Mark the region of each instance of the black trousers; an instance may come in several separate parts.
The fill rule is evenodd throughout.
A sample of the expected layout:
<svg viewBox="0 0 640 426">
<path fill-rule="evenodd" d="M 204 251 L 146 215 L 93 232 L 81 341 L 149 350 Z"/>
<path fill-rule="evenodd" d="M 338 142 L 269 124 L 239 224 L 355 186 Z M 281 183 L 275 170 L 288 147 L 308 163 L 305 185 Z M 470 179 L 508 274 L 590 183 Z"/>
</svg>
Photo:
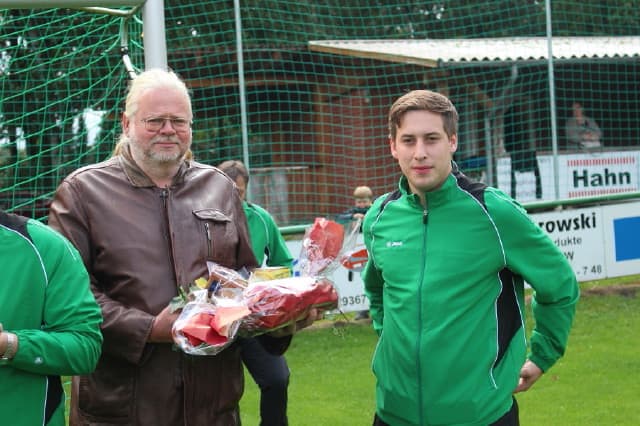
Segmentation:
<svg viewBox="0 0 640 426">
<path fill-rule="evenodd" d="M 288 425 L 287 412 L 288 387 L 290 372 L 284 356 L 278 356 L 268 353 L 255 338 L 240 339 L 242 360 L 254 380 L 261 390 L 260 405 L 261 426 L 284 426 Z"/>
<path fill-rule="evenodd" d="M 487 426 L 519 426 L 519 411 L 516 399 L 514 397 L 512 406 L 510 410 L 504 415 L 495 422 Z M 376 414 L 374 418 L 373 426 L 391 426 L 381 420 Z"/>
</svg>

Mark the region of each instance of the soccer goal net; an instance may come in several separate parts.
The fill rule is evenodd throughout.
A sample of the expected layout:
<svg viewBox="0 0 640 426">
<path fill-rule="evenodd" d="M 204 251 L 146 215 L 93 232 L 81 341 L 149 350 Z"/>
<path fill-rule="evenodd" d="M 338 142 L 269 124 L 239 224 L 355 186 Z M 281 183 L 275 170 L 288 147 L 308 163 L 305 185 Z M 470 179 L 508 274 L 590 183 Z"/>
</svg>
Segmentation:
<svg viewBox="0 0 640 426">
<path fill-rule="evenodd" d="M 123 64 L 123 57 L 129 44 L 128 33 L 140 33 L 141 23 L 134 15 L 129 19 L 124 15 L 125 9 L 109 12 L 105 10 L 92 11 L 56 8 L 52 9 L 0 9 L 0 30 L 3 43 L 0 53 L 0 127 L 0 201 L 4 208 L 41 219 L 47 215 L 47 203 L 60 180 L 67 174 L 80 166 L 104 159 L 112 148 L 117 131 L 116 122 L 128 74 Z M 136 49 L 137 39 L 132 41 L 133 62 L 142 65 L 140 56 L 142 49 Z"/>
<path fill-rule="evenodd" d="M 463 171 L 500 188 L 525 203 L 638 192 L 640 100 L 638 96 L 640 16 L 636 2 L 554 1 L 550 10 L 543 1 L 326 1 L 256 0 L 220 2 L 195 0 L 165 3 L 167 62 L 191 87 L 194 108 L 193 151 L 197 160 L 214 165 L 229 159 L 243 159 L 251 169 L 250 199 L 272 211 L 280 226 L 308 224 L 317 216 L 334 217 L 353 205 L 353 188 L 368 185 L 376 197 L 396 188 L 400 171 L 388 148 L 387 112 L 394 99 L 411 89 L 432 89 L 450 96 L 460 115 L 457 161 Z M 0 207 L 42 219 L 46 217 L 46 204 L 61 179 L 74 169 L 109 157 L 119 131 L 119 120 L 129 74 L 123 62 L 123 46 L 134 71 L 145 69 L 143 11 L 134 5 L 111 8 L 15 9 L 0 1 L 0 28 L 2 44 L 0 51 Z M 600 127 L 597 143 L 571 138 L 567 123 L 574 113 L 574 103 Z"/>
</svg>

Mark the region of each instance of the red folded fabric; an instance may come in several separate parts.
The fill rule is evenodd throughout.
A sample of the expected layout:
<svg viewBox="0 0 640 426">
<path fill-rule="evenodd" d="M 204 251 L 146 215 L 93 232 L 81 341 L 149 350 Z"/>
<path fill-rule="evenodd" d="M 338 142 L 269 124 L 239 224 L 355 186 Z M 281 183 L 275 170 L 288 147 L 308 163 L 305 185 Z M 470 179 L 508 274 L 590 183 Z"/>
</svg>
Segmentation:
<svg viewBox="0 0 640 426">
<path fill-rule="evenodd" d="M 251 330 L 266 330 L 275 329 L 302 318 L 312 307 L 323 307 L 327 309 L 337 308 L 338 296 L 331 282 L 327 278 L 296 277 L 260 282 L 251 284 L 245 292 L 245 302 L 252 313 L 244 320 L 244 328 Z"/>
<path fill-rule="evenodd" d="M 187 322 L 182 329 L 182 333 L 193 347 L 196 347 L 203 343 L 206 343 L 212 345 L 219 345 L 227 343 L 228 338 L 219 334 L 211 324 L 214 319 L 214 314 L 201 312 L 194 315 Z"/>
<path fill-rule="evenodd" d="M 341 250 L 344 238 L 344 227 L 336 222 L 323 218 L 316 218 L 307 235 L 310 241 L 308 256 L 309 261 L 315 261 L 325 259 L 335 259 Z"/>
<path fill-rule="evenodd" d="M 246 306 L 233 306 L 231 307 L 219 307 L 213 312 L 201 312 L 193 315 L 183 327 L 182 332 L 192 346 L 196 346 L 205 343 L 213 346 L 227 344 L 229 337 L 229 327 L 236 321 L 250 313 Z"/>
</svg>

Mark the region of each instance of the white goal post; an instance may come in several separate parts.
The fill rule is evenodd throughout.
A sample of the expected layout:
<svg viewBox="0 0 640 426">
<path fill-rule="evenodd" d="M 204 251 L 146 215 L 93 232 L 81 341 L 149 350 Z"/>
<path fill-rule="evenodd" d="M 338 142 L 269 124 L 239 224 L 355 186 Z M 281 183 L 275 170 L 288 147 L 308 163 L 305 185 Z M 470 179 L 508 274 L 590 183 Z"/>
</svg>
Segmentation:
<svg viewBox="0 0 640 426">
<path fill-rule="evenodd" d="M 41 9 L 62 8 L 81 9 L 89 12 L 109 14 L 119 16 L 128 17 L 143 6 L 144 46 L 145 69 L 156 68 L 168 69 L 164 14 L 164 0 L 59 0 L 0 0 L 0 9 Z M 131 11 L 126 11 L 107 8 L 112 7 L 124 7 L 131 7 Z"/>
</svg>

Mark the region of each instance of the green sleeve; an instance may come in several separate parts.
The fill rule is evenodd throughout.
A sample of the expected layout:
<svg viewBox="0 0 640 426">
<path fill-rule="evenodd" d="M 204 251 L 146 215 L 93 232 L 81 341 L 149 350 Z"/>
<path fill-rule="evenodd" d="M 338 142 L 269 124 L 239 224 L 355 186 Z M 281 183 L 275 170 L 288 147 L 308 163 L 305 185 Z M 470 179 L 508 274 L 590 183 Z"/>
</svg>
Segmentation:
<svg viewBox="0 0 640 426">
<path fill-rule="evenodd" d="M 383 293 L 384 281 L 382 277 L 382 272 L 376 267 L 374 252 L 372 245 L 371 225 L 375 216 L 379 210 L 380 200 L 379 198 L 369 210 L 365 216 L 362 227 L 365 246 L 368 252 L 368 259 L 361 274 L 364 285 L 365 293 L 369 301 L 369 312 L 372 319 L 372 324 L 375 331 L 380 335 L 383 323 Z"/>
<path fill-rule="evenodd" d="M 37 374 L 74 375 L 86 374 L 94 370 L 101 352 L 102 338 L 100 327 L 102 320 L 101 312 L 90 289 L 88 275 L 78 251 L 61 235 L 39 222 L 29 220 L 28 231 L 41 257 L 47 279 L 46 286 L 42 329 L 16 330 L 19 340 L 19 349 L 12 363 L 13 367 Z"/>
<path fill-rule="evenodd" d="M 292 256 L 280 231 L 271 215 L 267 213 L 264 221 L 269 229 L 269 238 L 268 242 L 269 250 L 269 255 L 267 261 L 267 266 L 285 266 L 291 269 L 293 260 Z"/>
<path fill-rule="evenodd" d="M 247 215 L 249 223 L 249 231 L 255 256 L 259 261 L 263 258 L 265 251 L 269 253 L 266 262 L 267 266 L 285 266 L 291 269 L 293 258 L 274 219 L 269 212 L 260 206 L 255 204 L 247 205 L 245 202 L 245 211 Z"/>
<path fill-rule="evenodd" d="M 548 370 L 564 353 L 579 297 L 579 287 L 572 267 L 565 257 L 545 232 L 532 221 L 524 209 L 516 202 L 498 190 L 490 188 L 485 192 L 485 200 L 488 211 L 494 220 L 502 242 L 506 264 L 511 271 L 522 276 L 533 289 L 532 307 L 535 323 L 530 341 L 530 359 L 544 371 Z"/>
</svg>

